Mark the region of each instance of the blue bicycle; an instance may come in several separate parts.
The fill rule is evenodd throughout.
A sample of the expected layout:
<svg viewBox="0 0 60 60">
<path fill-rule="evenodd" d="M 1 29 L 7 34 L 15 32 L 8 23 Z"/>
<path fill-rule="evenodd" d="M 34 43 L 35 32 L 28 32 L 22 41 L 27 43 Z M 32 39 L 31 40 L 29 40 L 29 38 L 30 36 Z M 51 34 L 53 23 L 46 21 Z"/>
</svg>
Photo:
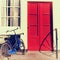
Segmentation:
<svg viewBox="0 0 60 60">
<path fill-rule="evenodd" d="M 1 47 L 1 51 L 3 56 L 10 56 L 12 54 L 16 54 L 17 51 L 18 53 L 18 51 L 22 53 L 24 56 L 25 50 L 25 46 L 23 40 L 21 39 L 21 35 L 24 35 L 24 33 L 16 34 L 15 30 L 19 29 L 17 27 L 16 29 L 9 31 L 9 30 L 6 32 L 12 32 L 13 30 L 14 34 L 15 35 L 8 35 L 8 37 L 3 40 L 5 40 L 5 44 L 4 42 Z"/>
</svg>

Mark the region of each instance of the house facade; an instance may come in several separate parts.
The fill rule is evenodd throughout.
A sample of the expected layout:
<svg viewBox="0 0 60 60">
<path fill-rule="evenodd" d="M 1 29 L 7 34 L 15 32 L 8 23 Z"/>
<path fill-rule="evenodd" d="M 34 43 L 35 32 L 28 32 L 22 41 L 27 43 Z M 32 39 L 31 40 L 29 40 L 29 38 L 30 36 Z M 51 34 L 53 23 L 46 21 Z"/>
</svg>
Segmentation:
<svg viewBox="0 0 60 60">
<path fill-rule="evenodd" d="M 44 32 L 46 32 L 47 35 L 47 32 L 49 32 L 50 31 L 50 25 L 52 28 L 54 30 L 56 28 L 58 29 L 58 49 L 60 49 L 60 47 L 59 47 L 59 42 L 60 42 L 59 40 L 60 38 L 59 35 L 60 35 L 60 32 L 59 31 L 60 31 L 59 27 L 60 28 L 59 24 L 60 16 L 59 15 L 60 15 L 60 12 L 59 11 L 60 11 L 60 8 L 58 7 L 59 6 L 59 3 L 60 1 L 59 0 L 57 1 L 56 0 L 48 0 L 46 1 L 46 0 L 44 0 L 42 1 L 42 0 L 38 0 L 36 1 L 36 0 L 14 0 L 12 1 L 12 0 L 10 0 L 10 3 L 9 0 L 2 0 L 2 1 L 0 1 L 1 2 L 1 5 L 0 5 L 1 7 L 0 7 L 0 12 L 1 14 L 0 14 L 0 33 L 1 35 L 5 35 L 5 34 L 15 34 L 13 32 L 6 33 L 7 30 L 11 30 L 16 28 L 19 27 L 19 29 L 18 30 L 16 30 L 16 32 L 18 34 L 22 33 L 23 31 L 24 35 L 20 37 L 24 40 L 25 46 L 25 48 L 30 50 L 37 50 L 37 48 L 40 48 L 38 47 L 39 45 L 38 43 L 36 43 L 37 41 L 36 40 L 39 40 L 38 42 L 41 40 L 42 38 L 41 39 L 39 37 L 36 37 L 34 38 L 34 35 L 36 36 L 35 33 L 37 34 L 40 34 L 39 32 L 36 31 L 35 30 L 38 30 L 39 31 L 39 29 L 41 29 L 40 32 L 42 32 L 42 29 L 44 30 Z M 31 11 L 33 13 L 35 14 L 34 11 L 35 11 L 35 9 L 37 9 L 38 8 L 39 9 L 40 8 L 41 9 L 41 11 L 38 10 L 38 11 L 36 11 L 37 13 L 40 12 L 41 13 L 40 15 L 41 16 L 42 13 L 41 12 L 42 11 L 41 5 L 43 4 L 44 1 L 47 4 L 46 2 L 48 2 L 48 5 L 46 5 L 48 10 L 49 9 L 48 11 L 45 12 L 49 12 L 44 15 L 47 17 L 48 16 L 49 18 L 47 18 L 50 21 L 50 19 L 49 19 L 50 17 L 49 17 L 50 12 L 49 11 L 52 6 L 52 20 L 54 22 L 50 23 L 50 22 L 44 21 L 44 23 L 46 23 L 48 27 L 49 26 L 46 31 L 44 29 L 45 29 L 45 27 L 41 27 L 41 28 L 39 28 L 40 25 L 42 24 L 44 24 L 42 23 L 42 20 L 41 20 L 42 18 L 40 20 L 38 18 L 40 18 L 38 16 L 31 14 L 30 15 L 27 14 L 31 12 L 28 12 L 29 10 L 30 9 L 28 4 L 30 4 L 31 2 L 33 2 L 33 5 L 32 4 L 30 5 L 32 8 L 31 8 L 33 10 L 33 8 L 35 6 L 35 8 L 33 12 Z M 30 23 L 28 22 L 29 21 L 29 17 L 30 17 L 31 20 L 30 21 L 35 20 L 32 18 L 31 17 L 34 17 L 35 19 L 38 19 L 40 21 L 41 24 L 38 26 L 35 24 L 37 21 L 36 20 L 32 22 L 31 23 L 35 24 L 35 26 L 37 26 L 37 27 L 34 27 L 32 28 L 31 26 L 31 30 L 29 31 L 28 28 L 30 27 L 28 26 L 29 24 L 28 23 Z M 50 40 L 48 42 L 53 44 L 53 40 L 54 40 L 54 42 L 56 42 L 55 32 L 53 32 L 53 36 L 50 35 L 48 39 L 51 39 L 51 38 L 54 39 L 51 41 Z M 29 34 L 29 32 L 31 32 L 32 31 L 32 37 L 28 35 Z M 3 38 L 0 38 L 0 41 L 2 42 Z M 42 37 L 42 35 L 43 33 L 41 33 L 40 37 Z M 38 7 L 36 7 L 37 5 L 36 5 L 38 3 Z M 51 7 L 47 7 L 51 5 Z M 34 5 L 34 2 L 35 2 L 35 5 Z M 34 28 L 35 30 L 32 30 Z M 48 44 L 45 42 L 45 44 Z M 37 29 L 38 27 L 39 29 Z M 29 39 L 31 39 L 30 41 Z M 30 42 L 32 42 L 32 44 Z M 35 45 L 33 45 L 35 43 Z M 56 43 L 54 43 L 55 45 Z M 35 47 L 37 47 L 36 49 Z M 52 23 L 52 26 L 51 26 Z M 33 46 L 33 49 L 32 46 Z M 37 23 L 37 24 L 39 24 Z M 34 46 L 36 46 L 34 47 Z M 43 47 L 45 49 L 45 48 Z M 30 2 L 30 3 L 29 2 Z M 39 2 L 39 3 L 38 3 Z M 50 5 L 49 5 L 50 4 Z M 51 4 L 52 4 L 52 5 Z M 31 5 L 32 5 L 32 6 Z M 39 7 L 40 6 L 40 7 Z M 39 7 L 39 8 L 38 7 Z M 45 7 L 44 7 L 45 8 Z M 29 9 L 28 9 L 29 8 Z M 45 10 L 44 11 L 45 11 Z M 17 12 L 17 13 L 16 13 Z M 19 13 L 18 13 L 19 12 Z M 33 16 L 32 16 L 33 15 Z M 29 17 L 28 17 L 29 16 Z M 38 17 L 38 18 L 37 18 Z M 44 18 L 45 19 L 45 18 Z M 41 20 L 41 21 L 40 20 Z M 35 23 L 34 23 L 35 22 Z M 53 26 L 53 27 L 52 27 Z M 41 29 L 42 28 L 42 29 Z M 43 29 L 44 28 L 44 29 Z M 49 30 L 48 30 L 49 29 Z M 34 33 L 33 33 L 34 32 Z M 33 35 L 34 34 L 34 35 Z M 45 35 L 44 35 L 45 36 Z M 52 37 L 53 37 L 53 38 Z M 39 39 L 40 39 L 40 40 Z M 33 40 L 33 41 L 32 41 Z M 30 44 L 29 44 L 30 43 Z"/>
</svg>

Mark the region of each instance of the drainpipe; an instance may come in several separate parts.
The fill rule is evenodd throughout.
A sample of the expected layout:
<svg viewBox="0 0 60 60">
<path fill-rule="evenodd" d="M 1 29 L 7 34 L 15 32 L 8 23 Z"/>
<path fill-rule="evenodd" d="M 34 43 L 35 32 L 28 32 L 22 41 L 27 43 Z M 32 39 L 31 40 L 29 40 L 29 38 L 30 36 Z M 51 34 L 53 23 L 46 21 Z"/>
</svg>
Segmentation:
<svg viewBox="0 0 60 60">
<path fill-rule="evenodd" d="M 57 28 L 55 28 L 56 38 L 56 57 L 58 60 L 58 37 Z"/>
</svg>

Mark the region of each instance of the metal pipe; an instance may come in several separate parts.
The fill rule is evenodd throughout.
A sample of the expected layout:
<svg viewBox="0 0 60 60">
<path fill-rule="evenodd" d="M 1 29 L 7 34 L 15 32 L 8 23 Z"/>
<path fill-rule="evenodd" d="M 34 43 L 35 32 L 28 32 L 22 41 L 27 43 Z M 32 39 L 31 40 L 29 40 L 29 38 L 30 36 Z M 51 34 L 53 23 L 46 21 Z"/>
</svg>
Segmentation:
<svg viewBox="0 0 60 60">
<path fill-rule="evenodd" d="M 58 37 L 57 28 L 55 28 L 56 38 L 56 57 L 58 60 Z"/>
</svg>

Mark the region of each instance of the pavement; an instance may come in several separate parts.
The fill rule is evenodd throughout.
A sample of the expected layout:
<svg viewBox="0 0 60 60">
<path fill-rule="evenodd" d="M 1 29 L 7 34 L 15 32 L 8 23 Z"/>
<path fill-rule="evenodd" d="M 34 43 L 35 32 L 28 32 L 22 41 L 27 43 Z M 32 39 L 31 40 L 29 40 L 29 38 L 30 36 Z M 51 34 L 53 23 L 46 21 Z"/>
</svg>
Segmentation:
<svg viewBox="0 0 60 60">
<path fill-rule="evenodd" d="M 15 53 L 17 54 L 12 55 L 9 57 L 5 57 L 0 54 L 0 60 L 60 60 L 60 58 L 56 59 L 56 53 L 54 51 L 53 53 L 50 51 L 41 51 L 43 52 L 35 51 L 27 51 L 29 52 L 25 52 L 25 55 L 21 55 L 20 52 Z M 59 55 L 60 57 L 60 53 L 59 51 Z"/>
</svg>

